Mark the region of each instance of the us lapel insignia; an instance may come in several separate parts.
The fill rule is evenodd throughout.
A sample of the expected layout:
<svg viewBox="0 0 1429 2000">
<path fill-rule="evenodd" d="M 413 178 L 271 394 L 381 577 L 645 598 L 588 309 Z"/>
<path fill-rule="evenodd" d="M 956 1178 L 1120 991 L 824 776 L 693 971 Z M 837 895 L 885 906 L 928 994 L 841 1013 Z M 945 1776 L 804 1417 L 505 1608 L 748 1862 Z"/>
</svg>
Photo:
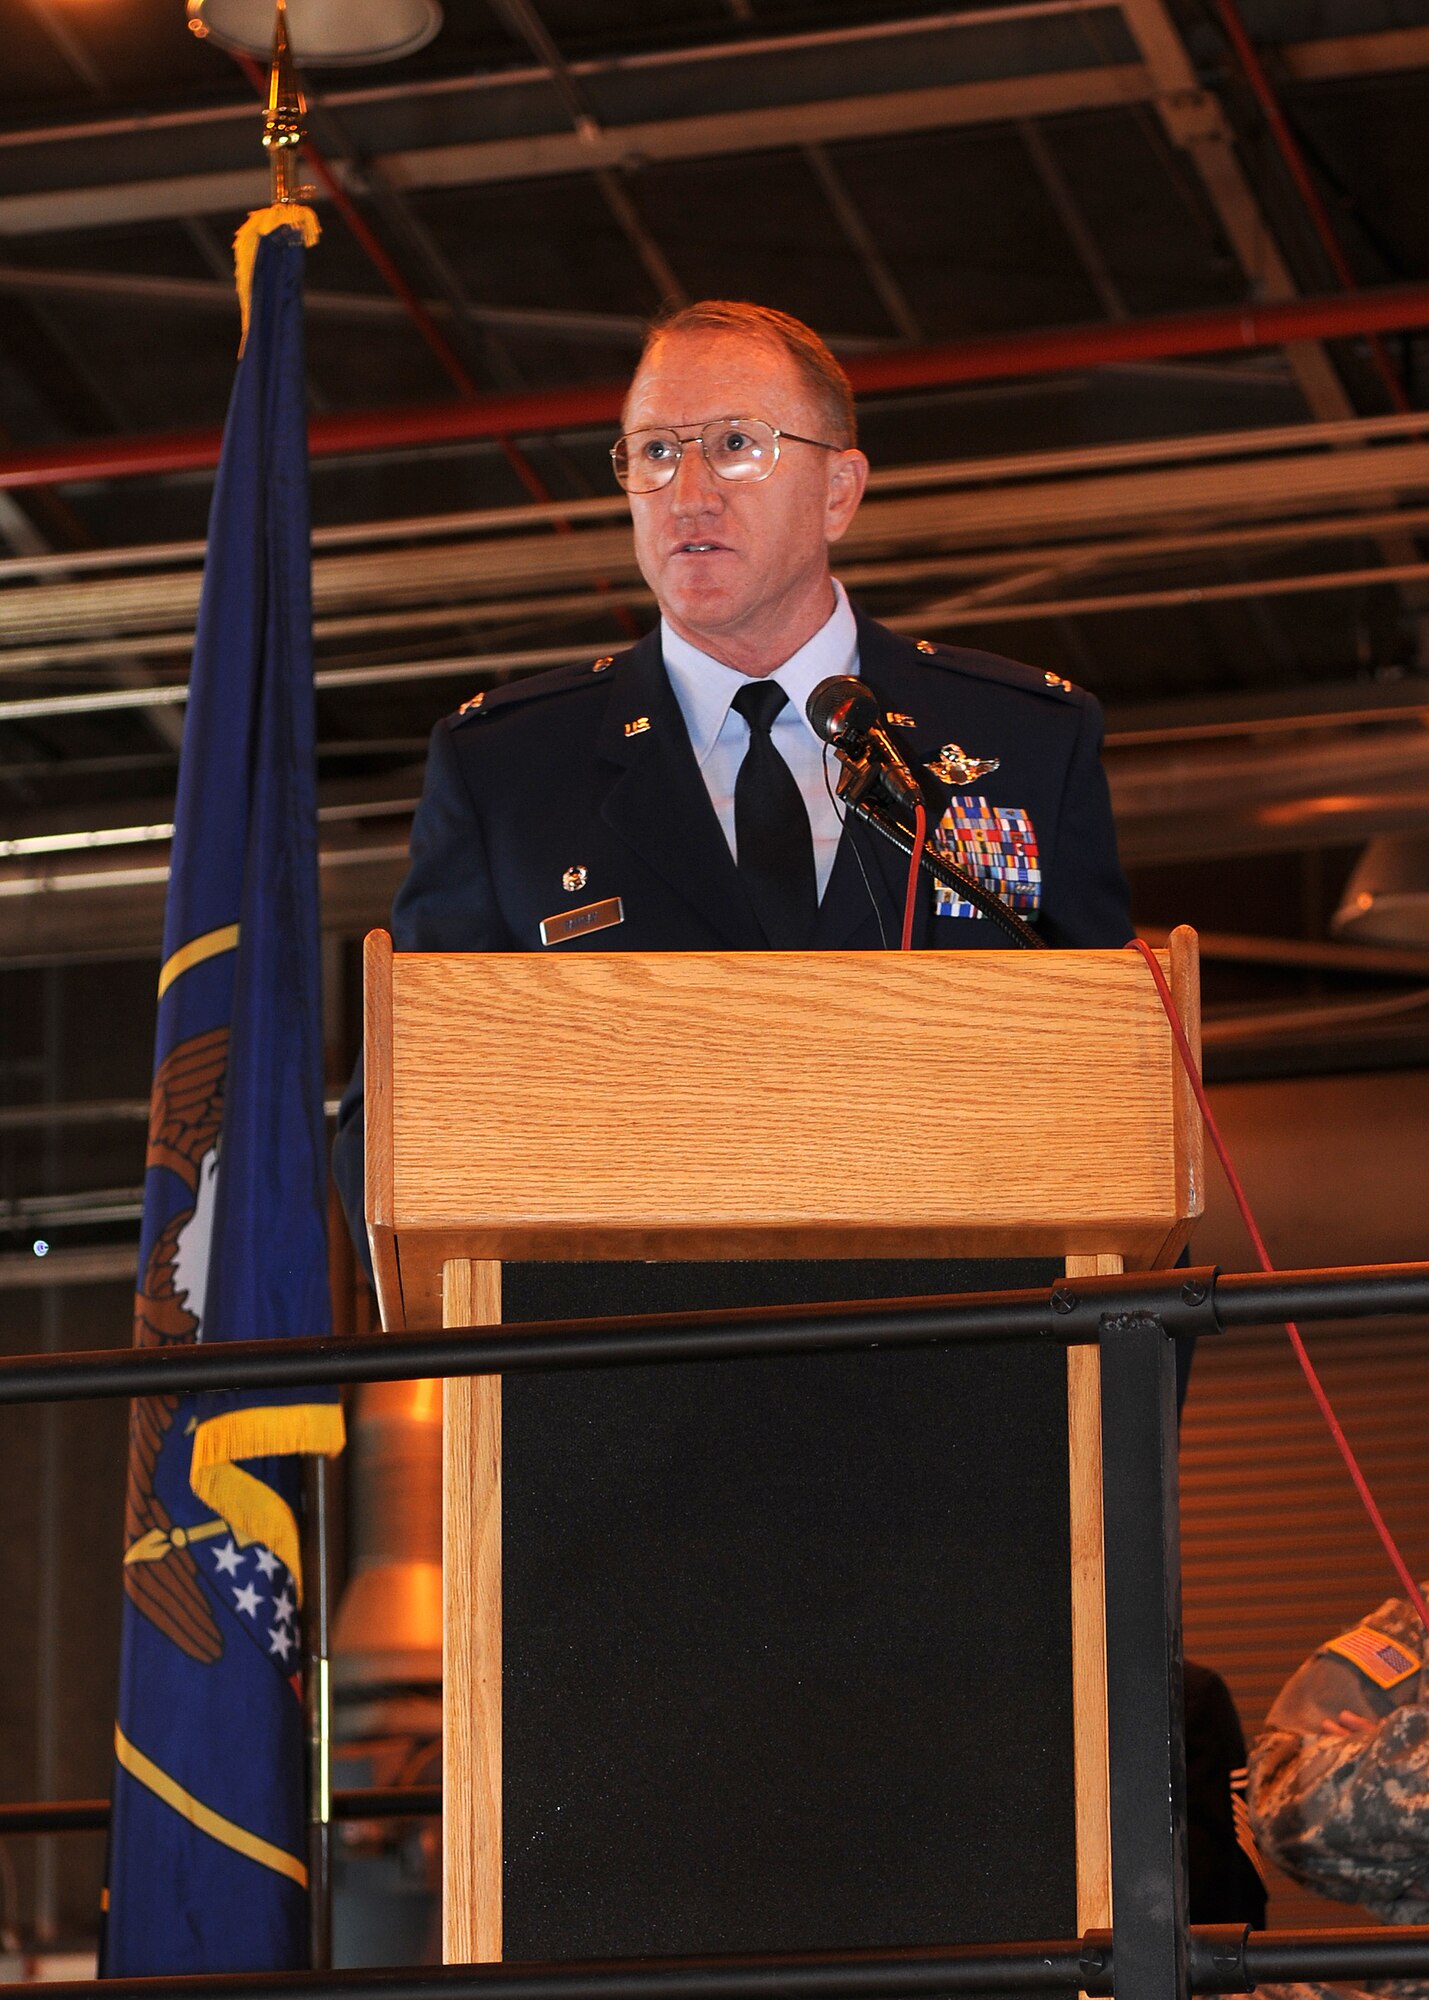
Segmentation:
<svg viewBox="0 0 1429 2000">
<path fill-rule="evenodd" d="M 639 716 L 624 723 L 624 734 L 627 738 L 650 731 L 651 726 L 649 718 L 645 716 Z"/>
<path fill-rule="evenodd" d="M 951 786 L 962 787 L 975 782 L 1000 769 L 1000 760 L 996 758 L 979 758 L 968 755 L 956 742 L 943 746 L 936 759 L 928 763 L 926 767 L 934 777 Z"/>
<path fill-rule="evenodd" d="M 885 718 L 887 722 L 895 726 L 910 729 L 916 729 L 916 719 L 905 713 L 893 711 L 888 711 Z"/>
</svg>

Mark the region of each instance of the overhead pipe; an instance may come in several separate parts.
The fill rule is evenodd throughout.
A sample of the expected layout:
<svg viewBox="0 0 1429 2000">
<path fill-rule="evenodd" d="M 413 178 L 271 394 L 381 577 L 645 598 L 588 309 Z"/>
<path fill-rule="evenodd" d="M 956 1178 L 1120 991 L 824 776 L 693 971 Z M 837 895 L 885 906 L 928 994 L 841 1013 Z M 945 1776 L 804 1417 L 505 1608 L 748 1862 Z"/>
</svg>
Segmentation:
<svg viewBox="0 0 1429 2000">
<path fill-rule="evenodd" d="M 1342 339 L 1429 326 L 1429 284 L 1421 284 L 1196 311 L 1109 324 L 1104 322 L 969 339 L 852 357 L 847 368 L 856 396 L 950 387 L 998 379 L 1045 377 L 1100 366 L 1262 349 L 1302 340 Z M 597 428 L 618 424 L 627 384 L 615 382 L 508 394 L 485 394 L 453 403 L 402 406 L 316 416 L 309 425 L 310 452 L 315 457 L 402 450 L 427 445 L 503 440 L 514 436 Z M 0 457 L 0 490 L 205 470 L 217 465 L 222 434 L 217 428 L 62 442 Z"/>
</svg>

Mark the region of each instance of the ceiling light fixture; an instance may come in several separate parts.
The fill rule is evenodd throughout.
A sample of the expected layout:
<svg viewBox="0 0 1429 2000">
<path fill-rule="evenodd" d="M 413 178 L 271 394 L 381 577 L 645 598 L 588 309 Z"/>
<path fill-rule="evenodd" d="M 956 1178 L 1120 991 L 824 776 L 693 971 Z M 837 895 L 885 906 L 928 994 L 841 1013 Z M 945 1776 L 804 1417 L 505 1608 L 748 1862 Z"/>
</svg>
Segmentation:
<svg viewBox="0 0 1429 2000">
<path fill-rule="evenodd" d="M 1334 936 L 1368 944 L 1424 946 L 1429 943 L 1429 841 L 1420 835 L 1393 834 L 1370 840 L 1350 879 L 1330 927 Z"/>
<path fill-rule="evenodd" d="M 288 32 L 295 58 L 307 68 L 357 66 L 395 60 L 415 52 L 432 40 L 443 22 L 439 0 L 287 0 Z M 272 0 L 187 0 L 188 27 L 197 35 L 212 38 L 225 47 L 265 60 L 273 48 L 274 12 Z"/>
</svg>

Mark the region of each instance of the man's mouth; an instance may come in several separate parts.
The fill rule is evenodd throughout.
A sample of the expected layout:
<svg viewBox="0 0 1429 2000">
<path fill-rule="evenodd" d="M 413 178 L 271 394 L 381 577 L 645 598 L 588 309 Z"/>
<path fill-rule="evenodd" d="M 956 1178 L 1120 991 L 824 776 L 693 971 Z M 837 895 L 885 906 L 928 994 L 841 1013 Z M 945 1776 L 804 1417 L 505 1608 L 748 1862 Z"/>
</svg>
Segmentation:
<svg viewBox="0 0 1429 2000">
<path fill-rule="evenodd" d="M 726 546 L 715 541 L 701 540 L 690 540 L 676 545 L 674 553 L 678 555 L 699 555 L 726 551 Z"/>
</svg>

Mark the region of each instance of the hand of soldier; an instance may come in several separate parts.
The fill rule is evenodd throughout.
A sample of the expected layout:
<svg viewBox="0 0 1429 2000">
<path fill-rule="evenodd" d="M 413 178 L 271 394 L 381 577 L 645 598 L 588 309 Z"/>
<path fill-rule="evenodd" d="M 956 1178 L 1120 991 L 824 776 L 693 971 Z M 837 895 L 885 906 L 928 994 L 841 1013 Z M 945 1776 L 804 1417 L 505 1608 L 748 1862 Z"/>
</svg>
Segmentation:
<svg viewBox="0 0 1429 2000">
<path fill-rule="evenodd" d="M 1323 1727 L 1323 1733 L 1343 1738 L 1370 1732 L 1376 1727 L 1375 1721 L 1352 1710 L 1342 1708 L 1337 1718 L 1326 1718 Z"/>
</svg>

